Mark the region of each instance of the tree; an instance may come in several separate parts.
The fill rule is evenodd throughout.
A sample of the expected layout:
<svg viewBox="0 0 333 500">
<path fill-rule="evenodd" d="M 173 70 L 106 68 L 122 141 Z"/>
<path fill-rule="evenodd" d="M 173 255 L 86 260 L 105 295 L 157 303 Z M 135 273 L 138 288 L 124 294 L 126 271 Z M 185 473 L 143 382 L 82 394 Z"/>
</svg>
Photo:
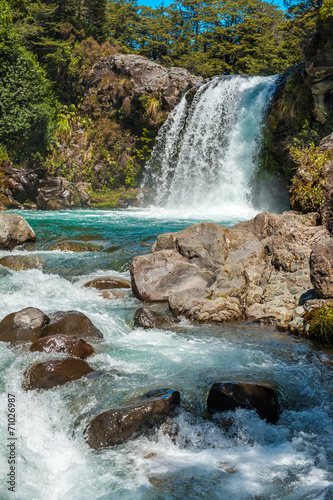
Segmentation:
<svg viewBox="0 0 333 500">
<path fill-rule="evenodd" d="M 21 39 L 14 27 L 9 6 L 5 0 L 0 0 L 0 143 L 13 153 L 14 160 L 27 162 L 31 161 L 36 153 L 44 153 L 50 142 L 52 113 L 50 96 L 51 92 L 50 84 L 47 79 L 44 71 L 37 62 L 36 57 L 23 46 Z"/>
</svg>

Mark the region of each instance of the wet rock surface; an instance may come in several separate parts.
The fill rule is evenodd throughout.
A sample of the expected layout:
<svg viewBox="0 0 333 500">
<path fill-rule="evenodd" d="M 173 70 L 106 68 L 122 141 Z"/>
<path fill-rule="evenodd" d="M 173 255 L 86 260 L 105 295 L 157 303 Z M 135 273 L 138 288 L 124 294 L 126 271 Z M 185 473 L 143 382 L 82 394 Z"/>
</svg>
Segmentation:
<svg viewBox="0 0 333 500">
<path fill-rule="evenodd" d="M 25 255 L 18 255 L 16 256 L 5 256 L 0 259 L 0 265 L 1 265 L 15 271 L 23 271 L 31 269 L 42 269 L 45 261 L 41 257 L 33 255 L 23 256 Z"/>
<path fill-rule="evenodd" d="M 88 426 L 86 430 L 86 438 L 89 445 L 95 449 L 99 449 L 116 445 L 121 444 L 131 438 L 135 438 L 147 430 L 162 422 L 179 404 L 180 400 L 180 394 L 176 391 L 165 389 L 167 390 L 154 391 L 142 397 L 141 401 L 131 406 L 122 408 L 111 409 L 97 416 Z"/>
<path fill-rule="evenodd" d="M 69 336 L 58 334 L 56 335 L 43 337 L 39 339 L 31 345 L 30 350 L 32 352 L 37 352 L 35 351 L 50 353 L 50 352 L 65 353 L 71 356 L 77 357 L 82 359 L 86 358 L 94 353 L 92 346 L 84 340 L 74 336 Z"/>
<path fill-rule="evenodd" d="M 149 328 L 166 329 L 172 325 L 178 322 L 177 319 L 167 315 L 150 309 L 145 307 L 143 307 L 136 310 L 134 317 L 134 326 L 149 329 Z"/>
<path fill-rule="evenodd" d="M 99 278 L 96 278 L 88 282 L 83 286 L 87 287 L 94 288 L 98 290 L 109 290 L 121 288 L 127 289 L 132 287 L 129 281 L 125 279 L 116 277 L 103 277 Z"/>
<path fill-rule="evenodd" d="M 168 300 L 171 311 L 176 315 L 180 315 L 202 322 L 219 322 L 246 318 L 252 321 L 278 323 L 287 312 L 297 307 L 301 298 L 313 287 L 310 280 L 309 258 L 314 245 L 326 239 L 330 235 L 325 227 L 317 225 L 318 214 L 301 215 L 291 211 L 280 214 L 260 213 L 252 220 L 238 224 L 230 229 L 213 223 L 203 223 L 195 225 L 177 233 L 167 233 L 158 237 L 151 250 L 151 254 L 133 259 L 130 268 L 133 292 L 141 301 L 151 302 Z"/>
<path fill-rule="evenodd" d="M 95 327 L 89 318 L 82 313 L 77 311 L 59 311 L 52 316 L 49 323 L 43 328 L 42 337 L 60 334 L 65 335 L 76 336 L 83 339 L 102 339 L 103 337 L 102 333 Z"/>
<path fill-rule="evenodd" d="M 26 243 L 33 242 L 36 240 L 35 234 L 30 226 L 23 217 L 15 214 L 10 214 L 0 213 L 0 250 L 12 250 L 17 246 L 22 245 Z"/>
<path fill-rule="evenodd" d="M 23 342 L 35 341 L 42 336 L 42 328 L 49 323 L 50 318 L 37 308 L 26 308 L 22 310 L 8 315 L 0 322 L 0 341 L 14 343 L 12 344 Z"/>
<path fill-rule="evenodd" d="M 207 409 L 211 412 L 221 412 L 243 408 L 251 410 L 255 410 L 262 419 L 267 419 L 267 422 L 276 423 L 279 418 L 280 411 L 276 389 L 268 385 L 242 382 L 219 382 L 213 384 L 208 396 L 207 403 Z"/>
<path fill-rule="evenodd" d="M 23 388 L 26 390 L 41 389 L 49 389 L 66 383 L 72 381 L 77 380 L 94 371 L 86 362 L 80 359 L 72 358 L 67 358 L 63 360 L 52 360 L 40 363 L 36 363 L 33 365 L 25 372 L 24 377 Z"/>
</svg>

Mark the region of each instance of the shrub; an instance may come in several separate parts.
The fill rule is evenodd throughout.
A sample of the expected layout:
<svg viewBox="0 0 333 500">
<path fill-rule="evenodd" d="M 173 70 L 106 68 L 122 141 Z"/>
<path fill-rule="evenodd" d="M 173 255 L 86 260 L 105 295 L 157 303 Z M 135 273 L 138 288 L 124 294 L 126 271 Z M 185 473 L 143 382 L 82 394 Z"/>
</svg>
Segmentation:
<svg viewBox="0 0 333 500">
<path fill-rule="evenodd" d="M 318 341 L 323 344 L 329 345 L 333 344 L 333 306 L 328 306 L 318 309 L 314 309 L 305 313 L 304 320 L 304 329 L 305 335 L 314 340 Z"/>
<path fill-rule="evenodd" d="M 290 198 L 291 206 L 294 210 L 298 210 L 305 213 L 313 211 L 318 211 L 324 200 L 325 185 L 324 172 L 324 167 L 331 160 L 331 155 L 328 151 L 322 152 L 312 142 L 309 147 L 300 147 L 295 145 L 290 148 L 290 155 L 293 160 L 298 166 L 298 170 L 292 179 L 292 186 L 290 192 Z"/>
</svg>

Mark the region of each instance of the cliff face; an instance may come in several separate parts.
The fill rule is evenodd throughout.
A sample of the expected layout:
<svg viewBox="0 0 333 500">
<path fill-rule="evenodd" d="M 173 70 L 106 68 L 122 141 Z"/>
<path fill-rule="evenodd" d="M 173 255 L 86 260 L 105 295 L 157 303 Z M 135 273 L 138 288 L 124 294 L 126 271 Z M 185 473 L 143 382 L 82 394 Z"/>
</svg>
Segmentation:
<svg viewBox="0 0 333 500">
<path fill-rule="evenodd" d="M 74 108 L 69 106 L 64 118 L 67 125 L 67 132 L 58 132 L 58 142 L 47 162 L 48 171 L 53 175 L 62 175 L 72 182 L 82 180 L 90 182 L 94 189 L 128 187 L 135 186 L 142 166 L 149 156 L 158 131 L 170 112 L 180 101 L 183 95 L 191 88 L 200 83 L 201 79 L 192 75 L 188 71 L 181 68 L 166 68 L 141 56 L 110 53 L 100 50 L 100 58 L 98 48 L 84 46 L 72 78 L 73 94 L 72 98 L 78 105 Z M 90 55 L 94 49 L 94 58 Z"/>
<path fill-rule="evenodd" d="M 321 140 L 332 132 L 333 128 L 333 34 L 329 24 L 322 23 L 318 28 L 317 33 L 310 38 L 304 50 L 305 62 L 287 69 L 276 92 L 267 118 L 260 160 L 260 164 L 257 176 L 259 187 L 262 178 L 275 176 L 292 189 L 291 205 L 293 209 L 307 212 L 313 203 L 294 204 L 294 181 L 298 182 L 305 170 L 313 171 L 322 160 L 321 151 L 319 147 Z M 317 187 L 317 179 L 313 178 L 308 186 L 309 190 L 315 190 L 319 187 L 323 191 L 323 179 L 322 172 L 318 172 L 317 178 L 320 182 Z M 314 166 L 302 164 L 302 158 L 308 162 L 311 158 Z M 321 196 L 317 197 L 316 203 L 319 210 Z"/>
</svg>

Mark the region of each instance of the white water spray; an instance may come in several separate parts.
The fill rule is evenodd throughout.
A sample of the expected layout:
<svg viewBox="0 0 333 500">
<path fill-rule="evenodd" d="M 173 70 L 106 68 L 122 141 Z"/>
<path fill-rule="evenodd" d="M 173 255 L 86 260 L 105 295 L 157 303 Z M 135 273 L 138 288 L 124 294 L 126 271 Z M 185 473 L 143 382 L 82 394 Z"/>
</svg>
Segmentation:
<svg viewBox="0 0 333 500">
<path fill-rule="evenodd" d="M 233 76 L 216 78 L 199 89 L 190 105 L 184 97 L 179 105 L 171 114 L 159 133 L 151 158 L 146 167 L 144 186 L 152 188 L 154 195 L 153 205 L 169 209 L 184 210 L 198 209 L 226 213 L 247 213 L 253 210 L 250 200 L 250 181 L 257 167 L 257 161 L 260 145 L 260 137 L 265 115 L 275 88 L 276 76 L 258 77 Z"/>
</svg>

